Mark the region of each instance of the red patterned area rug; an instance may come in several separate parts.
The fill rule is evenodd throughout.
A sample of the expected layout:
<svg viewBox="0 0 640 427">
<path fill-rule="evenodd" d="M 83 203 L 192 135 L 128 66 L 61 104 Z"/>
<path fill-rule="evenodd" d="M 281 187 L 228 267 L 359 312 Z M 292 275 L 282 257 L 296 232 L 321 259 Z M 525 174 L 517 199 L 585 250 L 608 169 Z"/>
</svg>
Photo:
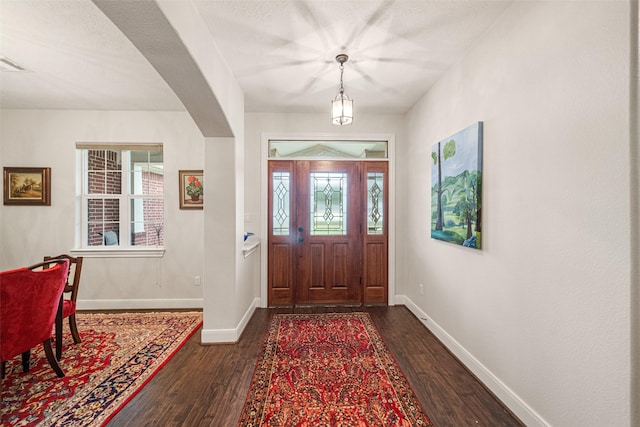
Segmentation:
<svg viewBox="0 0 640 427">
<path fill-rule="evenodd" d="M 66 375 L 62 378 L 58 378 L 47 362 L 41 345 L 32 350 L 30 371 L 23 374 L 20 355 L 7 363 L 6 373 L 3 384 L 0 408 L 2 426 L 104 426 L 161 368 L 202 324 L 202 313 L 180 312 L 176 313 L 121 313 L 97 314 L 77 313 L 77 321 L 82 343 L 75 345 L 66 325 L 60 364 Z"/>
<path fill-rule="evenodd" d="M 239 426 L 411 426 L 432 426 L 399 366 L 367 313 L 333 313 L 329 314 L 277 314 L 272 317 L 240 419 Z"/>
</svg>

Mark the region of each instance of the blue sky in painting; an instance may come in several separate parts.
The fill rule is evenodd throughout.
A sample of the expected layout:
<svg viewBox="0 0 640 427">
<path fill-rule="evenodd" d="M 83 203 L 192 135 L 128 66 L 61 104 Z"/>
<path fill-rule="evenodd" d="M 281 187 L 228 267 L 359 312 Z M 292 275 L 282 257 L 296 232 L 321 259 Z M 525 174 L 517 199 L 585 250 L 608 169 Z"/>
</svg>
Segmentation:
<svg viewBox="0 0 640 427">
<path fill-rule="evenodd" d="M 441 150 L 447 142 L 454 138 L 456 145 L 456 154 L 442 162 L 442 168 L 443 176 L 456 176 L 466 170 L 472 171 L 477 170 L 479 164 L 481 171 L 482 159 L 482 136 L 480 136 L 479 147 L 475 142 L 478 138 L 478 131 L 479 123 L 475 123 L 461 131 L 441 141 Z M 431 157 L 430 162 L 432 166 L 432 183 L 437 183 L 437 166 L 433 164 L 433 160 Z M 438 145 L 437 143 L 432 146 L 432 152 L 437 152 Z"/>
</svg>

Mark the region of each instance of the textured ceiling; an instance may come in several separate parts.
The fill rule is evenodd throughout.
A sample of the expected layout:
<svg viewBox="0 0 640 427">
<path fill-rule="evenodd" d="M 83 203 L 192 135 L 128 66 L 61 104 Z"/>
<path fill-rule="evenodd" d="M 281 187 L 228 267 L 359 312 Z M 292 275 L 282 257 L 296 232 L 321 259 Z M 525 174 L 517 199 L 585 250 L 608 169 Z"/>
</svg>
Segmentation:
<svg viewBox="0 0 640 427">
<path fill-rule="evenodd" d="M 0 100 L 2 108 L 74 109 L 131 110 L 183 110 L 182 104 L 154 69 L 105 15 L 90 0 L 69 0 L 53 1 L 31 0 L 0 0 L 0 54 L 11 59 L 28 70 L 27 72 L 0 72 Z"/>
<path fill-rule="evenodd" d="M 325 112 L 338 87 L 339 71 L 334 57 L 344 51 L 351 57 L 345 65 L 344 83 L 346 93 L 353 98 L 356 112 L 404 113 L 423 95 L 448 67 L 459 60 L 488 29 L 509 5 L 510 1 L 449 1 L 409 0 L 388 1 L 272 0 L 192 0 L 245 93 L 246 111 L 305 112 Z M 182 103 L 145 58 L 105 15 L 89 0 L 0 0 L 0 54 L 10 58 L 30 71 L 21 73 L 0 72 L 0 104 L 4 108 L 97 109 L 130 110 L 184 110 Z M 189 7 L 188 0 L 179 0 Z"/>
</svg>

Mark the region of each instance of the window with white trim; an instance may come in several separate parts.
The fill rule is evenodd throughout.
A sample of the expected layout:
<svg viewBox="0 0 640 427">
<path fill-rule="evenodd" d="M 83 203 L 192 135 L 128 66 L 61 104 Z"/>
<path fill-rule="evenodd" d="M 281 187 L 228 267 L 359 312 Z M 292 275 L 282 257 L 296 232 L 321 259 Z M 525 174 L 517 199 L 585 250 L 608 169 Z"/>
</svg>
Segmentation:
<svg viewBox="0 0 640 427">
<path fill-rule="evenodd" d="M 78 143 L 75 147 L 80 150 L 82 175 L 80 240 L 82 248 L 125 249 L 129 248 L 162 247 L 164 243 L 164 178 L 162 144 L 100 144 Z"/>
</svg>

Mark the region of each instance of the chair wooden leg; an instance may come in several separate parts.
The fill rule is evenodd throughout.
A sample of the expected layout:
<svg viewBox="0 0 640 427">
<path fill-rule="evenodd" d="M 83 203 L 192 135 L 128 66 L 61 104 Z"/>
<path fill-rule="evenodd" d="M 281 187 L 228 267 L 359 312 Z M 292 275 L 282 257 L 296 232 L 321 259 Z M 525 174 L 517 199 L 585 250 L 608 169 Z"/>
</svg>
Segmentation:
<svg viewBox="0 0 640 427">
<path fill-rule="evenodd" d="M 56 373 L 58 377 L 64 377 L 65 375 L 60 367 L 56 358 L 53 351 L 52 344 L 52 339 L 50 338 L 44 341 L 43 344 L 47 359 L 53 369 Z"/>
<path fill-rule="evenodd" d="M 30 351 L 32 350 L 28 350 L 21 354 L 22 358 L 22 362 L 23 372 L 29 372 L 30 366 Z"/>
<path fill-rule="evenodd" d="M 56 353 L 56 357 L 59 361 L 61 359 L 62 349 L 62 343 L 63 337 L 62 330 L 63 316 L 62 318 L 63 310 L 63 297 L 61 294 L 60 300 L 58 306 L 57 313 L 55 321 L 55 334 L 56 336 L 55 341 Z"/>
<path fill-rule="evenodd" d="M 62 338 L 63 338 L 61 333 L 58 333 L 57 329 L 56 328 L 55 343 L 55 351 L 56 359 L 59 360 L 61 359 L 62 351 Z"/>
<path fill-rule="evenodd" d="M 79 334 L 77 326 L 75 313 L 69 316 L 69 324 L 70 328 L 73 338 L 75 344 L 78 344 L 82 342 L 81 338 Z"/>
</svg>

